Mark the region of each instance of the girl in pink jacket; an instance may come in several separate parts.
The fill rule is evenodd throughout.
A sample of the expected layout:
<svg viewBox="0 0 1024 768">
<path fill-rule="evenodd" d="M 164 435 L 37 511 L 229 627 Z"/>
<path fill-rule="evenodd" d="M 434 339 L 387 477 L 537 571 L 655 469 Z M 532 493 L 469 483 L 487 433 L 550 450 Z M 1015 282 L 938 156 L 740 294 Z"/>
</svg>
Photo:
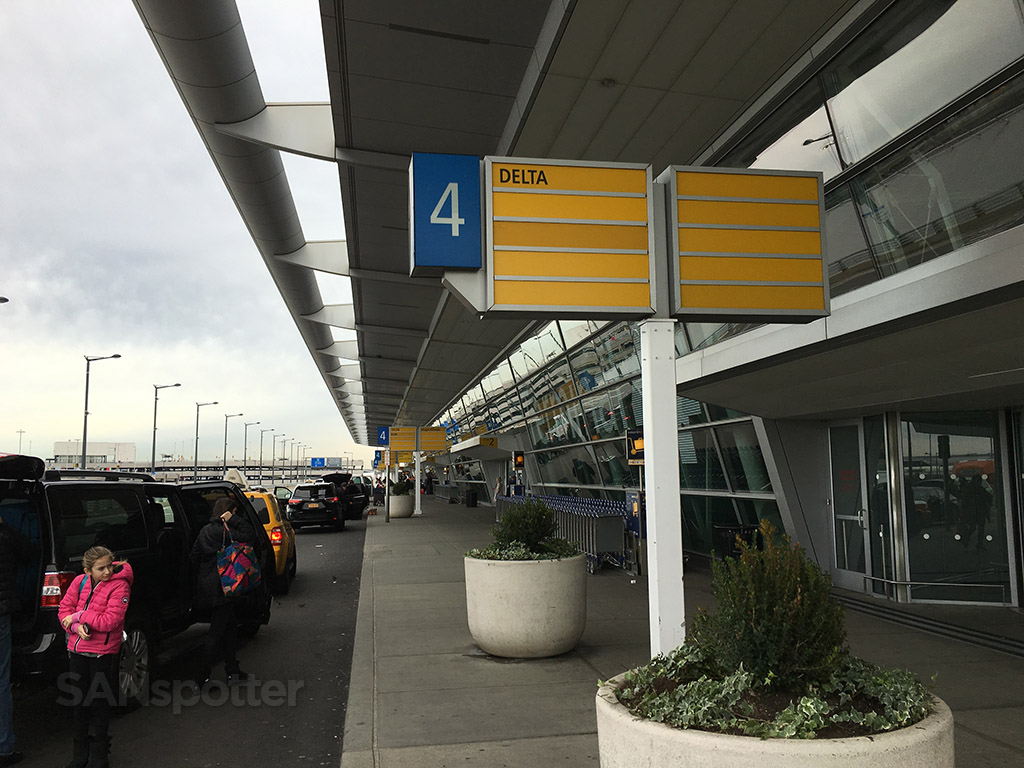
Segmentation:
<svg viewBox="0 0 1024 768">
<path fill-rule="evenodd" d="M 131 567 L 126 563 L 115 563 L 113 553 L 105 547 L 92 547 L 83 556 L 83 574 L 74 580 L 63 597 L 57 614 L 68 636 L 67 645 L 70 659 L 69 690 L 74 702 L 74 725 L 73 758 L 66 768 L 108 768 L 110 710 L 117 700 L 119 655 L 126 612 L 128 607 L 133 576 Z"/>
</svg>

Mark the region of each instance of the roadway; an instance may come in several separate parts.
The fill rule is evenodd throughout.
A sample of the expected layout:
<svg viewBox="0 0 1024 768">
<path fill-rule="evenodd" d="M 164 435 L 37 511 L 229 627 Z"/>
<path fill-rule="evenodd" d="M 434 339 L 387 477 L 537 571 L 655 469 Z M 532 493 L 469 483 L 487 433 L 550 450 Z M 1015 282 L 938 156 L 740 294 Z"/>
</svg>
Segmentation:
<svg viewBox="0 0 1024 768">
<path fill-rule="evenodd" d="M 349 521 L 343 533 L 304 529 L 297 533 L 298 571 L 289 594 L 275 598 L 271 621 L 253 638 L 243 642 L 239 654 L 243 669 L 259 678 L 259 683 L 230 689 L 215 682 L 224 680 L 223 667 L 214 670 L 214 682 L 204 697 L 198 697 L 180 682 L 193 678 L 199 659 L 199 645 L 208 625 L 199 625 L 167 642 L 153 672 L 154 694 L 149 705 L 116 715 L 111 727 L 113 764 L 123 768 L 162 766 L 290 765 L 335 766 L 340 763 L 366 521 Z M 15 730 L 25 766 L 55 766 L 68 762 L 71 746 L 71 711 L 57 703 L 57 688 L 15 692 Z"/>
</svg>

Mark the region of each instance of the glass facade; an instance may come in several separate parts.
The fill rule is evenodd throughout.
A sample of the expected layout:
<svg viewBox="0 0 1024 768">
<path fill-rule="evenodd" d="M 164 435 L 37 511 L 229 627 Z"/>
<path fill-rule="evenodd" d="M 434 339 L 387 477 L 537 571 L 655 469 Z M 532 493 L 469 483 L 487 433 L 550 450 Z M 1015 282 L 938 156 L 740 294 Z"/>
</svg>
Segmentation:
<svg viewBox="0 0 1024 768">
<path fill-rule="evenodd" d="M 907 0 L 892 4 L 813 72 L 803 72 L 800 86 L 712 159 L 717 166 L 816 170 L 824 173 L 828 280 L 834 298 L 1024 223 L 1024 163 L 1017 161 L 1024 142 L 1024 5 L 1018 0 Z M 881 595 L 919 600 L 1004 603 L 1010 600 L 1010 542 L 1004 498 L 1009 471 L 1002 451 L 1024 466 L 1024 416 L 1013 413 L 1013 450 L 1004 445 L 998 412 L 903 414 L 889 412 L 837 426 L 834 450 L 850 475 L 832 475 L 833 486 L 850 491 L 832 527 L 832 557 Z M 638 326 L 634 323 L 572 320 L 542 323 L 438 419 L 460 438 L 488 430 L 522 435 L 527 444 L 527 477 L 535 493 L 618 499 L 640 486 L 640 471 L 626 462 L 624 431 L 643 424 Z M 677 411 L 684 549 L 706 553 L 714 547 L 714 526 L 752 524 L 767 518 L 782 530 L 782 518 L 752 416 L 728 408 L 678 396 Z M 690 322 L 676 326 L 675 349 L 680 357 L 756 328 L 751 323 Z M 1013 473 L 1017 495 L 1024 495 L 1024 473 Z M 890 443 L 900 424 L 899 445 Z"/>
</svg>

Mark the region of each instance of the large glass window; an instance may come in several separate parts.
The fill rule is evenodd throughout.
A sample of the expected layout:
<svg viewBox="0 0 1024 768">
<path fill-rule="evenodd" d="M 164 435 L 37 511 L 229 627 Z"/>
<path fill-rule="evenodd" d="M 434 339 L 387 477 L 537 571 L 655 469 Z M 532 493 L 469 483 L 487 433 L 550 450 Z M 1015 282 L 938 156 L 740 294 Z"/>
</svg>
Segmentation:
<svg viewBox="0 0 1024 768">
<path fill-rule="evenodd" d="M 597 467 L 598 463 L 590 446 L 577 446 L 570 448 L 563 448 L 528 454 L 535 461 L 541 483 L 553 483 L 570 486 L 581 485 L 600 485 L 600 477 Z"/>
<path fill-rule="evenodd" d="M 859 209 L 874 250 L 880 273 L 888 276 L 1024 222 L 1024 163 L 1006 161 L 1018 157 L 1024 142 L 1024 75 L 951 119 L 915 144 L 858 177 L 853 183 Z"/>
<path fill-rule="evenodd" d="M 582 400 L 583 413 L 591 438 L 595 440 L 624 436 L 626 429 L 634 427 L 634 399 L 640 399 L 640 394 L 631 383 L 627 382 L 604 390 L 591 397 L 587 397 Z"/>
<path fill-rule="evenodd" d="M 679 440 L 680 482 L 683 489 L 728 490 L 725 475 L 710 429 L 680 430 Z"/>
<path fill-rule="evenodd" d="M 594 449 L 602 481 L 606 485 L 628 487 L 639 487 L 640 481 L 639 472 L 641 468 L 637 466 L 629 466 L 625 446 L 625 439 L 607 441 L 594 444 Z"/>
<path fill-rule="evenodd" d="M 738 522 L 736 511 L 732 499 L 726 497 L 683 494 L 681 498 L 681 505 L 683 528 L 683 548 L 707 554 L 715 547 L 714 530 L 715 526 L 735 526 Z"/>
<path fill-rule="evenodd" d="M 830 293 L 834 297 L 877 280 L 879 276 L 869 248 L 861 221 L 861 215 L 852 199 L 849 186 L 844 186 L 830 193 L 826 201 L 825 226 L 827 245 L 827 264 Z"/>
<path fill-rule="evenodd" d="M 732 486 L 734 491 L 771 492 L 772 488 L 761 450 L 752 422 L 744 422 L 735 424 L 719 426 L 715 429 Z"/>
<path fill-rule="evenodd" d="M 1024 53 L 1024 31 L 1018 3 L 1013 0 L 959 0 L 955 2 L 899 3 L 872 29 L 845 50 L 823 74 L 836 141 L 844 158 L 852 164 L 876 150 L 1017 59 Z"/>
<path fill-rule="evenodd" d="M 1008 542 L 1002 488 L 997 415 L 987 412 L 902 414 L 901 431 L 908 561 L 911 581 L 925 583 L 911 587 L 911 599 L 1001 603 L 1010 601 Z"/>
</svg>

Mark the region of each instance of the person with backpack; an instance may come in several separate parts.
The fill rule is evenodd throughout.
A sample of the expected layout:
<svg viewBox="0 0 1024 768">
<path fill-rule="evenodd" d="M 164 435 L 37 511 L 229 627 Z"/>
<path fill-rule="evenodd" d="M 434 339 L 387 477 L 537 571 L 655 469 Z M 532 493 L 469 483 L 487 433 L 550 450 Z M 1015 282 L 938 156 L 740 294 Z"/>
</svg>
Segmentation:
<svg viewBox="0 0 1024 768">
<path fill-rule="evenodd" d="M 237 655 L 237 622 L 234 599 L 225 594 L 218 566 L 218 554 L 230 541 L 251 543 L 256 538 L 252 526 L 237 513 L 237 502 L 231 497 L 222 497 L 215 502 L 209 522 L 200 530 L 190 554 L 191 560 L 198 565 L 196 598 L 199 605 L 210 608 L 211 621 L 209 630 L 205 638 L 202 665 L 195 682 L 200 688 L 209 681 L 212 668 L 219 655 L 223 654 L 228 685 L 246 681 L 250 676 L 241 670 Z"/>
<path fill-rule="evenodd" d="M 30 561 L 38 553 L 38 547 L 20 531 L 7 523 L 0 516 L 0 767 L 15 765 L 23 759 L 23 754 L 15 750 L 15 738 L 13 730 L 13 705 L 10 683 L 10 674 L 12 651 L 12 615 L 18 610 L 20 601 L 17 586 L 18 564 Z"/>
<path fill-rule="evenodd" d="M 73 581 L 60 603 L 58 617 L 66 633 L 70 673 L 67 680 L 72 687 L 74 714 L 73 755 L 67 768 L 109 768 L 109 726 L 111 709 L 117 698 L 119 661 L 123 630 L 133 582 L 133 570 L 127 562 L 114 562 L 114 554 L 104 546 L 94 546 L 83 554 L 83 573 Z"/>
</svg>

